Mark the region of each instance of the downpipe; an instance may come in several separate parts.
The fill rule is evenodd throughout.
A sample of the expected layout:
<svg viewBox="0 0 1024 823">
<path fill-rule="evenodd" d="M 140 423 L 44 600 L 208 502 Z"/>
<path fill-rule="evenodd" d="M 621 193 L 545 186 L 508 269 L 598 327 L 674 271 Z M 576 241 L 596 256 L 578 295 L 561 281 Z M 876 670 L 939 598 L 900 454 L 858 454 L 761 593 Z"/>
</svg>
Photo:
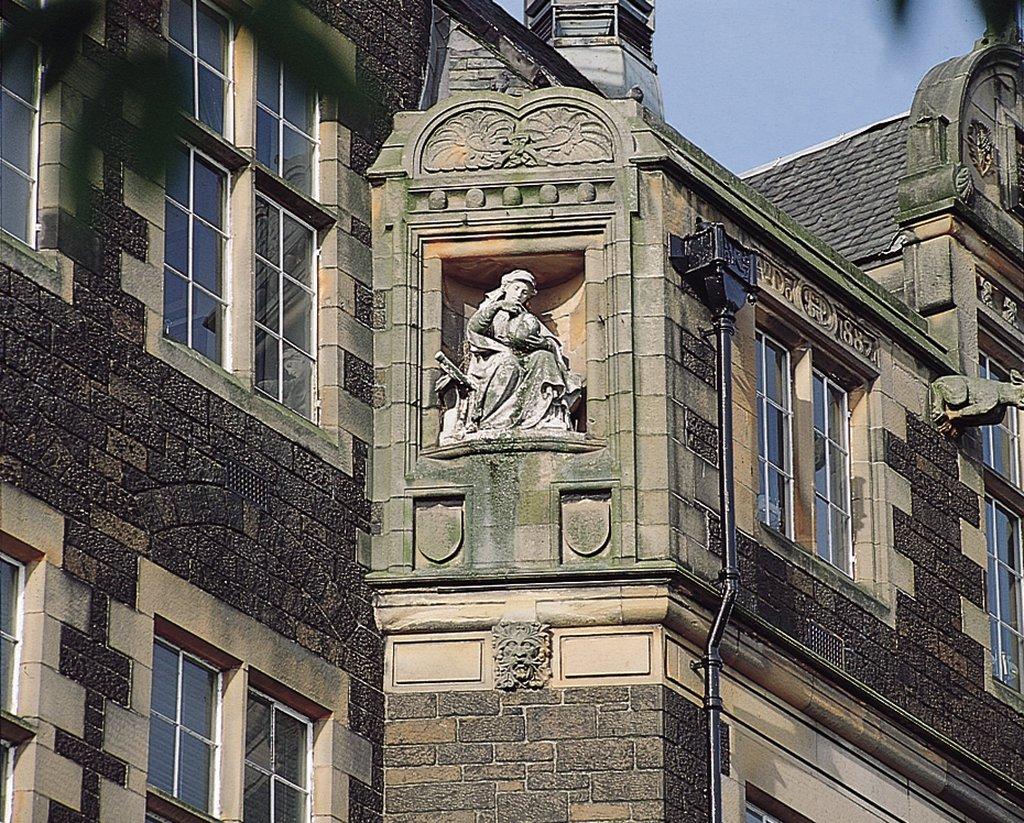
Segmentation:
<svg viewBox="0 0 1024 823">
<path fill-rule="evenodd" d="M 713 322 L 717 345 L 718 445 L 722 566 L 719 576 L 722 598 L 708 634 L 704 655 L 699 665 L 703 668 L 705 694 L 704 701 L 708 725 L 709 810 L 711 823 L 724 823 L 722 791 L 722 721 L 721 674 L 723 667 L 721 644 L 730 620 L 739 589 L 739 575 L 735 515 L 732 392 L 732 342 L 735 331 L 735 312 L 728 308 L 720 308 L 714 313 Z"/>
</svg>

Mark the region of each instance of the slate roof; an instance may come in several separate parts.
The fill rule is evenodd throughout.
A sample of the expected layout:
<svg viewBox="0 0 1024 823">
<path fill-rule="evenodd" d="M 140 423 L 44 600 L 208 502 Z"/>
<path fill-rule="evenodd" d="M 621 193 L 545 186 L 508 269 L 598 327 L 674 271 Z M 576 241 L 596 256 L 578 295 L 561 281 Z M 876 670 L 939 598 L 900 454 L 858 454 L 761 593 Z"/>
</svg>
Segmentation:
<svg viewBox="0 0 1024 823">
<path fill-rule="evenodd" d="M 591 81 L 552 46 L 537 35 L 492 0 L 440 0 L 440 5 L 454 17 L 464 24 L 485 43 L 498 47 L 500 39 L 505 38 L 560 85 L 575 87 L 601 94 Z"/>
<path fill-rule="evenodd" d="M 853 262 L 864 264 L 887 255 L 899 230 L 895 218 L 898 208 L 898 184 L 906 169 L 906 145 L 909 116 L 903 113 L 744 173 L 741 178 L 802 225 Z"/>
</svg>

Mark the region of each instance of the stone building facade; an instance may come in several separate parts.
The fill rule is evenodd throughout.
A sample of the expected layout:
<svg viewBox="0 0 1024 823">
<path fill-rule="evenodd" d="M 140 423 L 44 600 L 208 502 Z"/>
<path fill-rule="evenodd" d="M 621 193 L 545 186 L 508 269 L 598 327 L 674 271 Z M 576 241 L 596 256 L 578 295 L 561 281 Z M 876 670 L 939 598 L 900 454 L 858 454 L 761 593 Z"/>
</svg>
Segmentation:
<svg viewBox="0 0 1024 823">
<path fill-rule="evenodd" d="M 708 314 L 668 261 L 668 238 L 716 221 L 759 256 L 759 302 L 740 313 L 735 359 L 736 479 L 742 593 L 724 648 L 727 821 L 1024 821 L 1023 526 L 1019 369 L 1024 371 L 1024 84 L 1019 34 L 989 35 L 924 78 L 909 113 L 736 178 L 654 112 L 653 4 L 527 3 L 531 31 L 486 0 L 389 0 L 301 3 L 298 18 L 336 51 L 376 102 L 370 119 L 304 85 L 253 37 L 244 3 L 105 1 L 68 73 L 40 94 L 36 47 L 3 55 L 4 110 L 25 134 L 3 140 L 1 541 L 3 821 L 389 820 L 393 823 L 706 819 L 705 717 L 697 663 L 720 594 L 715 366 Z M 146 179 L 120 139 L 108 140 L 92 177 L 94 209 L 88 221 L 69 205 L 70 151 L 79 112 L 94 104 L 102 72 L 143 48 L 163 49 L 190 72 L 196 92 L 176 157 L 161 180 Z M 479 373 L 503 381 L 484 354 L 497 312 L 541 322 L 515 353 L 585 380 L 556 426 L 488 428 Z M 996 381 L 964 384 L 1010 408 L 999 424 L 945 434 L 929 387 L 953 374 Z M 138 109 L 104 100 L 113 138 L 137 126 Z M 528 270 L 533 299 L 510 308 L 502 276 Z M 568 397 L 546 377 L 544 403 Z M 2 13 L 13 25 L 25 10 L 11 2 Z M 643 92 L 620 93 L 626 70 Z M 536 396 L 515 396 L 514 419 Z"/>
</svg>

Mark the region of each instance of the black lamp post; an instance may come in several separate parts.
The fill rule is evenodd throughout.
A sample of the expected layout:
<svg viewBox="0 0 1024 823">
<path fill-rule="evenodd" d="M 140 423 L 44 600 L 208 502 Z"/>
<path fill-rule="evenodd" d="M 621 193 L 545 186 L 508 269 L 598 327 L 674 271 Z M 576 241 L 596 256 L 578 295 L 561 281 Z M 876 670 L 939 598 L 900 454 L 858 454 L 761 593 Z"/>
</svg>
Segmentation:
<svg viewBox="0 0 1024 823">
<path fill-rule="evenodd" d="M 722 566 L 719 576 L 722 592 L 722 599 L 708 634 L 705 651 L 699 667 L 703 669 L 705 690 L 704 706 L 708 717 L 710 823 L 723 823 L 722 792 L 721 697 L 720 680 L 723 664 L 719 648 L 739 589 L 739 574 L 736 543 L 732 395 L 732 338 L 735 332 L 735 316 L 745 303 L 754 301 L 756 296 L 757 264 L 756 253 L 744 247 L 728 235 L 723 224 L 698 222 L 694 233 L 685 237 L 670 236 L 669 260 L 673 267 L 694 290 L 701 302 L 711 310 L 717 346 L 718 438 L 720 512 L 722 541 Z"/>
</svg>

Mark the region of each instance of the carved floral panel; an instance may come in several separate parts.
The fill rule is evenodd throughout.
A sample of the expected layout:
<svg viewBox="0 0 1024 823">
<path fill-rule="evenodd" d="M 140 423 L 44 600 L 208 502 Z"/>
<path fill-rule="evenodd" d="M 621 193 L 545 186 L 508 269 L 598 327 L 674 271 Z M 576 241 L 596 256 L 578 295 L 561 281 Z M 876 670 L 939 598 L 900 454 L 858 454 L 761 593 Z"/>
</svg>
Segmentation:
<svg viewBox="0 0 1024 823">
<path fill-rule="evenodd" d="M 467 171 L 493 169 L 611 162 L 614 156 L 612 136 L 606 125 L 590 112 L 570 105 L 557 105 L 531 111 L 521 117 L 502 110 L 484 109 L 459 112 L 438 126 L 428 139 L 422 153 L 422 167 L 428 172 Z"/>
</svg>

